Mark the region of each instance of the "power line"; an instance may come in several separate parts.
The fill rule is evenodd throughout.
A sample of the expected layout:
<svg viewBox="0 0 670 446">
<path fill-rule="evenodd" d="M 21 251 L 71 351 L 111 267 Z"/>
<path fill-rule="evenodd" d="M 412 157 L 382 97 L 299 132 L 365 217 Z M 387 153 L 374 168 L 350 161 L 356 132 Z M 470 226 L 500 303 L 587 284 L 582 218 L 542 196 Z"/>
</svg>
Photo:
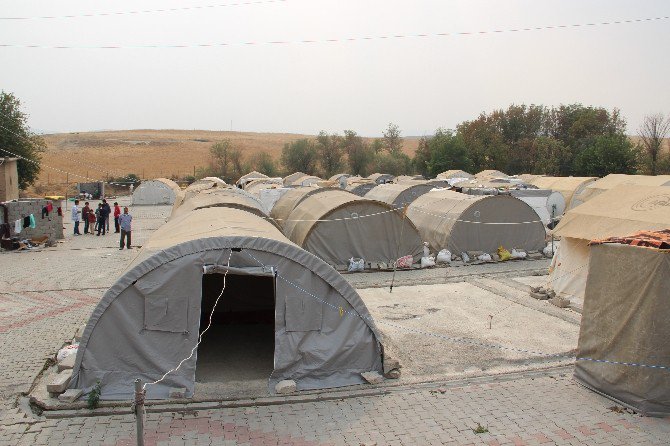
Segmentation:
<svg viewBox="0 0 670 446">
<path fill-rule="evenodd" d="M 235 46 L 287 45 L 304 44 L 319 44 L 342 43 L 419 38 L 450 37 L 457 37 L 500 34 L 505 33 L 516 33 L 549 30 L 563 30 L 601 26 L 614 25 L 633 24 L 669 20 L 670 16 L 661 16 L 657 17 L 573 24 L 548 25 L 541 26 L 492 30 L 451 32 L 407 34 L 392 34 L 372 36 L 364 36 L 341 38 L 319 39 L 259 41 L 209 43 L 191 44 L 151 44 L 129 45 L 97 45 L 89 46 L 26 44 L 0 44 L 0 48 L 60 49 L 103 49 L 107 50 L 120 49 L 176 49 L 230 47 Z"/>
<path fill-rule="evenodd" d="M 102 17 L 145 14 L 154 13 L 160 13 L 209 9 L 227 7 L 255 5 L 277 3 L 283 3 L 288 0 L 259 0 L 255 1 L 250 1 L 231 3 L 215 4 L 194 6 L 167 8 L 143 10 L 121 11 L 113 12 L 91 13 L 66 15 L 52 16 L 15 17 L 0 17 L 0 20 L 16 21 L 31 20 L 54 19 L 88 18 L 95 17 Z"/>
</svg>

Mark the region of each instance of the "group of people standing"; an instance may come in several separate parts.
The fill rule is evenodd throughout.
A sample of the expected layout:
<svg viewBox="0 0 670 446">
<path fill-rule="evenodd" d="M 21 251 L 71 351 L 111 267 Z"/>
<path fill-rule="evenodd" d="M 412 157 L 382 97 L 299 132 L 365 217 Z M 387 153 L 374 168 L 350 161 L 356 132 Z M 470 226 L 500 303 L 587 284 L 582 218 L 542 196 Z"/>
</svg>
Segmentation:
<svg viewBox="0 0 670 446">
<path fill-rule="evenodd" d="M 79 206 L 79 200 L 75 200 L 71 213 L 74 224 L 74 236 L 82 235 L 79 229 L 80 221 L 84 220 L 84 234 L 95 234 L 96 236 L 105 235 L 110 232 L 110 216 L 113 212 L 114 220 L 115 233 L 120 233 L 120 249 L 131 249 L 131 229 L 132 217 L 128 212 L 128 207 L 124 207 L 123 212 L 116 201 L 113 210 L 104 198 L 97 208 L 91 207 L 88 200 L 80 211 Z"/>
</svg>

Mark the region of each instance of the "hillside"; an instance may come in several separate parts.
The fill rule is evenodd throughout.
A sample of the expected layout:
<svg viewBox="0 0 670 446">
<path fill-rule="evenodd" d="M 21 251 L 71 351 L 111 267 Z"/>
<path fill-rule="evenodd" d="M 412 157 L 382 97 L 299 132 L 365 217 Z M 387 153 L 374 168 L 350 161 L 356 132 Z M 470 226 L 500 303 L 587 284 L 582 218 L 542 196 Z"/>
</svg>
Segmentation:
<svg viewBox="0 0 670 446">
<path fill-rule="evenodd" d="M 236 148 L 242 149 L 246 159 L 259 152 L 269 152 L 275 159 L 279 158 L 284 144 L 305 137 L 312 138 L 312 135 L 281 133 L 262 133 L 194 130 L 131 130 L 119 131 L 82 132 L 44 135 L 48 150 L 43 155 L 43 168 L 36 186 L 40 193 L 55 193 L 63 189 L 66 182 L 73 183 L 86 180 L 76 175 L 93 178 L 104 178 L 108 175 L 116 177 L 134 173 L 143 178 L 182 176 L 193 174 L 194 168 L 205 167 L 210 164 L 209 148 L 216 142 L 227 138 L 231 140 Z M 418 145 L 418 138 L 407 138 L 404 150 L 411 156 Z M 61 172 L 45 167 L 47 166 L 62 170 Z M 74 175 L 68 175 L 63 172 L 69 172 Z"/>
</svg>

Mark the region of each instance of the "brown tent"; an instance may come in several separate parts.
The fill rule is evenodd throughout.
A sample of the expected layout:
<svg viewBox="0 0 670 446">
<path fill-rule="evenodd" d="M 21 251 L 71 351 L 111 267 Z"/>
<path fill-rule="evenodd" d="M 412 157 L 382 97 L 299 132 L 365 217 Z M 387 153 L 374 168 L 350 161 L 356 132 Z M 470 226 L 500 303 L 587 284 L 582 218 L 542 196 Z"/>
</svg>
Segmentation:
<svg viewBox="0 0 670 446">
<path fill-rule="evenodd" d="M 369 262 L 380 262 L 391 264 L 401 256 L 411 255 L 418 260 L 422 249 L 422 243 L 418 233 L 411 221 L 397 212 L 388 204 L 359 197 L 345 191 L 337 190 L 330 190 L 310 195 L 299 203 L 291 213 L 283 227 L 285 235 L 295 243 L 332 265 L 346 265 L 351 257 L 362 258 Z"/>
<path fill-rule="evenodd" d="M 607 244 L 590 246 L 590 256 L 578 348 L 578 359 L 575 366 L 575 377 L 579 382 L 628 406 L 645 415 L 670 416 L 670 341 L 670 307 L 668 300 L 670 293 L 670 251 L 624 244 Z M 660 368 L 640 366 L 635 364 L 664 367 Z"/>
<path fill-rule="evenodd" d="M 506 195 L 473 196 L 444 189 L 430 191 L 418 198 L 409 206 L 407 215 L 414 222 L 423 240 L 428 242 L 434 251 L 446 248 L 452 252 L 459 254 L 465 251 L 482 251 L 492 254 L 501 245 L 507 249 L 517 248 L 527 250 L 541 250 L 545 245 L 545 231 L 543 223 L 531 207 L 519 199 Z"/>
<path fill-rule="evenodd" d="M 258 179 L 268 178 L 268 176 L 262 173 L 256 171 L 252 171 L 252 172 L 246 174 L 240 177 L 235 184 L 240 187 L 244 188 L 246 184 L 250 182 L 251 181 Z"/>
<path fill-rule="evenodd" d="M 338 190 L 331 188 L 322 188 L 311 186 L 307 186 L 305 187 L 297 187 L 292 189 L 285 193 L 277 200 L 272 209 L 270 216 L 278 222 L 280 226 L 284 227 L 284 223 L 288 218 L 291 213 L 300 202 L 312 194 L 319 193 L 329 190 Z"/>
<path fill-rule="evenodd" d="M 401 208 L 409 204 L 422 195 L 433 189 L 434 185 L 424 182 L 410 182 L 398 184 L 385 184 L 379 185 L 368 192 L 365 196 L 365 198 L 384 202 L 392 206 L 397 209 Z"/>
</svg>

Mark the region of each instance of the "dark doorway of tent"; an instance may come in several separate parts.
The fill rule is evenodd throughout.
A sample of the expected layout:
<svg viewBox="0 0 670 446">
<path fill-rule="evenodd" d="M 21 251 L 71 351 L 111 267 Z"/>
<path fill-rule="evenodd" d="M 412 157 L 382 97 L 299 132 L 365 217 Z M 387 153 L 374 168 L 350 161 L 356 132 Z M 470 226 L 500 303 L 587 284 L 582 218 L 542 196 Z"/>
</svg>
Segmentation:
<svg viewBox="0 0 670 446">
<path fill-rule="evenodd" d="M 202 281 L 202 297 L 200 319 L 200 334 L 206 329 L 212 319 L 211 327 L 203 336 L 197 352 L 196 373 L 196 398 L 267 395 L 268 391 L 268 381 L 274 366 L 275 292 L 275 274 L 232 269 L 226 274 L 219 270 L 215 273 L 204 274 Z"/>
</svg>

